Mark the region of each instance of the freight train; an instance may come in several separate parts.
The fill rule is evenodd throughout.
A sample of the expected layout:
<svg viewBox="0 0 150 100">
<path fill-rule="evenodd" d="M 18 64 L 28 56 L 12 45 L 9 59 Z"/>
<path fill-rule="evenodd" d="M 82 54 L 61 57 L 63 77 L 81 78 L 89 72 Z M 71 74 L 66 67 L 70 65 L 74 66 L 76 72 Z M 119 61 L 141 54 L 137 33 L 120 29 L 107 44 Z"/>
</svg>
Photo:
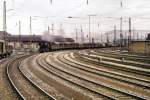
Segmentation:
<svg viewBox="0 0 150 100">
<path fill-rule="evenodd" d="M 6 45 L 5 47 L 4 42 L 3 40 L 0 40 L 0 59 L 3 58 L 4 58 L 8 56 L 12 53 L 12 46 Z"/>
<path fill-rule="evenodd" d="M 103 48 L 107 46 L 107 47 L 111 47 L 113 46 L 109 44 L 108 46 L 108 44 L 94 43 L 85 43 L 81 44 L 77 43 L 55 43 L 43 41 L 39 43 L 39 51 L 40 53 L 53 51 L 60 50 L 70 50 L 79 49 L 83 49 L 98 48 Z"/>
</svg>

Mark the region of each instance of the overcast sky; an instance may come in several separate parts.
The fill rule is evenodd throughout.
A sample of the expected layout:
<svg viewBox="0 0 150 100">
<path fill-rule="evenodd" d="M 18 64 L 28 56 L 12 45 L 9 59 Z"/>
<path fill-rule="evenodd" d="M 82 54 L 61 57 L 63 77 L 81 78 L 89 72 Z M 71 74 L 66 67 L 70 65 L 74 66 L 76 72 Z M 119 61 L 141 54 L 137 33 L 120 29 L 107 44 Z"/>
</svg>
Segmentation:
<svg viewBox="0 0 150 100">
<path fill-rule="evenodd" d="M 91 32 L 95 33 L 113 30 L 113 25 L 117 25 L 117 29 L 119 29 L 119 23 L 120 23 L 118 18 L 122 16 L 123 18 L 123 29 L 127 29 L 128 27 L 128 17 L 132 17 L 132 26 L 135 29 L 145 30 L 149 30 L 150 28 L 150 0 L 122 0 L 123 7 L 121 7 L 121 5 L 120 0 L 89 0 L 89 4 L 88 5 L 86 4 L 87 0 L 52 0 L 52 5 L 50 1 L 51 0 L 6 0 L 7 4 L 7 31 L 13 34 L 18 34 L 18 23 L 19 19 L 21 22 L 21 26 L 22 34 L 29 34 L 29 17 L 32 16 L 32 32 L 35 34 L 41 34 L 46 30 L 47 30 L 48 25 L 49 25 L 51 29 L 51 24 L 54 23 L 54 27 L 55 29 L 59 29 L 60 27 L 60 23 L 62 23 L 62 27 L 65 31 L 66 35 L 70 36 L 74 33 L 75 29 L 75 27 L 79 29 L 82 25 L 83 29 L 83 30 L 86 34 L 88 31 L 88 15 L 98 15 L 96 16 L 91 17 Z M 3 4 L 3 0 L 0 0 L 0 30 L 2 30 L 2 22 Z M 79 18 L 70 19 L 66 17 L 68 17 L 68 16 L 77 17 Z M 10 11 L 9 12 L 10 9 L 15 9 Z M 99 26 L 98 28 L 98 24 L 99 22 Z"/>
</svg>

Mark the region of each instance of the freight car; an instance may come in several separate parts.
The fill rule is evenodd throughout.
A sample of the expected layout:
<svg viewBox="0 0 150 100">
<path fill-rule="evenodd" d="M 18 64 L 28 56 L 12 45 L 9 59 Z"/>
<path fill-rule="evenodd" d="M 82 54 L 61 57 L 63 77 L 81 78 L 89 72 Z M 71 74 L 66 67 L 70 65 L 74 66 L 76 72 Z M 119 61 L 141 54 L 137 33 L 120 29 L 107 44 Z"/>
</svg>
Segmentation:
<svg viewBox="0 0 150 100">
<path fill-rule="evenodd" d="M 4 45 L 4 41 L 2 40 L 0 40 L 0 58 L 3 58 L 9 56 L 12 52 L 12 46 L 6 45 L 5 47 Z"/>
</svg>

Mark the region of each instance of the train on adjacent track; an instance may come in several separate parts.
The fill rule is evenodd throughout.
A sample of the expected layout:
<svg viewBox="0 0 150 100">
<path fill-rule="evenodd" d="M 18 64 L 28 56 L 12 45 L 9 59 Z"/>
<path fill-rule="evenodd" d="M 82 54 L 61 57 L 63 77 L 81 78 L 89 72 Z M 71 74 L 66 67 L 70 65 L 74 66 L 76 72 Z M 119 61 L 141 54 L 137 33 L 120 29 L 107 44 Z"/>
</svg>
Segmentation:
<svg viewBox="0 0 150 100">
<path fill-rule="evenodd" d="M 13 50 L 12 46 L 6 45 L 5 46 L 4 40 L 0 40 L 0 59 L 3 58 L 7 57 L 8 56 L 12 53 L 12 48 Z"/>
<path fill-rule="evenodd" d="M 106 44 L 108 43 L 103 44 L 99 43 L 81 43 L 83 44 L 75 43 L 71 42 L 73 43 L 57 43 L 51 42 L 43 41 L 39 43 L 39 51 L 40 53 L 53 51 L 60 50 L 68 50 L 83 49 L 98 48 L 110 47 L 114 46 L 111 44 Z"/>
</svg>

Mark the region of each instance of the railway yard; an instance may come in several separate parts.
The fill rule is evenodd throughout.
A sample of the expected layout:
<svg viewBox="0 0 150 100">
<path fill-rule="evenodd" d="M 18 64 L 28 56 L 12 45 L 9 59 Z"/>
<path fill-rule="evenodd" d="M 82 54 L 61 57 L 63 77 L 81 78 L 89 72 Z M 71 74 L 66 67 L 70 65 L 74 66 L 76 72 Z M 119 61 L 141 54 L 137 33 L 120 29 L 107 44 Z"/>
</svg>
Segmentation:
<svg viewBox="0 0 150 100">
<path fill-rule="evenodd" d="M 0 0 L 0 21 L 1 19 L 0 26 L 0 100 L 150 100 L 150 24 L 150 0 Z"/>
<path fill-rule="evenodd" d="M 140 100 L 145 99 L 149 100 L 150 98 L 150 58 L 147 56 L 140 56 L 126 53 L 122 53 L 118 51 L 114 52 L 109 50 L 91 49 L 93 50 L 59 51 L 37 54 L 20 54 L 16 56 L 12 56 L 4 59 L 0 61 L 0 80 L 1 78 L 0 87 L 0 100 L 8 100 L 12 99 L 16 100 L 22 99 L 33 100 L 93 100 L 105 100 L 109 99 L 128 100 Z"/>
</svg>

